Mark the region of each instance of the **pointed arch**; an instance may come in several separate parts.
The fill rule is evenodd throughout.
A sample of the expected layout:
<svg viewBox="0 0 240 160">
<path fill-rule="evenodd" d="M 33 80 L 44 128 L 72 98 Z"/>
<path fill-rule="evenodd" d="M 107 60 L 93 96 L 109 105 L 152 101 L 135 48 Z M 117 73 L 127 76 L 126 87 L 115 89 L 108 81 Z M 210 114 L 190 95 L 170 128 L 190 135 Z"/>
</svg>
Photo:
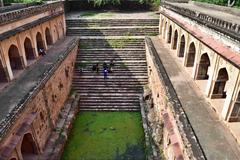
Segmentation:
<svg viewBox="0 0 240 160">
<path fill-rule="evenodd" d="M 196 48 L 194 42 L 192 42 L 189 47 L 187 58 L 186 67 L 193 67 L 194 65 L 196 52 Z"/>
<path fill-rule="evenodd" d="M 59 40 L 60 36 L 59 38 L 59 34 L 58 29 L 56 25 L 54 25 L 54 27 L 56 34 L 56 39 Z"/>
<path fill-rule="evenodd" d="M 31 134 L 29 133 L 28 133 L 24 135 L 23 138 L 21 146 L 21 151 L 23 159 L 27 159 L 35 155 L 37 155 L 37 148 L 34 140 Z"/>
<path fill-rule="evenodd" d="M 168 33 L 168 38 L 167 36 L 168 40 L 167 38 L 167 43 L 171 43 L 172 31 L 172 26 L 170 25 Z"/>
<path fill-rule="evenodd" d="M 226 83 L 227 82 L 229 78 L 228 73 L 226 69 L 227 68 L 223 68 L 219 70 L 217 78 L 214 85 L 213 92 L 211 98 L 226 98 L 226 92 L 224 91 Z"/>
<path fill-rule="evenodd" d="M 178 31 L 176 29 L 174 33 L 173 44 L 173 48 L 174 50 L 177 49 L 177 45 L 178 41 L 177 43 L 178 39 Z"/>
<path fill-rule="evenodd" d="M 179 50 L 178 57 L 184 57 L 185 47 L 185 36 L 183 35 L 182 34 L 180 42 L 180 46 Z"/>
<path fill-rule="evenodd" d="M 52 36 L 50 32 L 50 29 L 47 27 L 46 26 L 45 33 L 45 37 L 47 45 L 52 45 L 53 43 Z"/>
<path fill-rule="evenodd" d="M 231 113 L 229 120 L 231 122 L 239 122 L 240 120 L 240 92 L 239 90 L 238 95 L 235 102 L 232 110 Z"/>
<path fill-rule="evenodd" d="M 164 26 L 163 30 L 164 28 L 163 33 L 163 39 L 165 39 L 167 30 L 167 23 L 166 21 Z"/>
<path fill-rule="evenodd" d="M 34 50 L 32 46 L 32 42 L 31 41 L 27 36 L 24 41 L 24 47 L 26 58 L 27 60 L 31 60 L 35 59 Z"/>
<path fill-rule="evenodd" d="M 8 51 L 8 53 L 10 64 L 12 71 L 19 70 L 23 69 L 24 68 L 24 64 L 23 63 L 18 49 L 15 45 L 11 45 Z"/>
<path fill-rule="evenodd" d="M 5 69 L 4 69 L 1 58 L 0 61 L 0 83 L 3 82 L 3 83 L 8 81 Z"/>
<path fill-rule="evenodd" d="M 64 34 L 64 26 L 62 22 L 63 21 L 60 21 L 59 25 L 60 27 L 61 35 L 63 38 Z"/>
<path fill-rule="evenodd" d="M 199 80 L 204 80 L 209 78 L 208 71 L 210 65 L 210 61 L 209 57 L 207 53 L 205 53 L 201 56 L 198 68 L 197 76 L 196 79 Z"/>
<path fill-rule="evenodd" d="M 41 49 L 45 49 L 43 40 L 42 35 L 40 32 L 37 32 L 36 37 L 37 47 L 37 51 L 39 51 Z"/>
</svg>

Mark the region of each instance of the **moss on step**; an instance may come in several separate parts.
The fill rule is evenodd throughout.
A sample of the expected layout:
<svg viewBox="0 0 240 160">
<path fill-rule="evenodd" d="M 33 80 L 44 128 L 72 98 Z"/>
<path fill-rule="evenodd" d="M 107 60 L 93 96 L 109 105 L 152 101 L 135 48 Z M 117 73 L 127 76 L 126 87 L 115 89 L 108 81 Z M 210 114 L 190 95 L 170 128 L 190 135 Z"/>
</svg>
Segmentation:
<svg viewBox="0 0 240 160">
<path fill-rule="evenodd" d="M 142 127 L 141 117 L 140 113 L 132 112 L 80 112 L 76 118 L 75 122 L 73 124 L 73 128 L 72 130 L 62 158 L 62 160 L 74 160 L 79 159 L 90 160 L 105 159 L 103 160 L 118 159 L 139 159 L 137 160 L 145 159 L 144 144 L 144 135 Z"/>
</svg>

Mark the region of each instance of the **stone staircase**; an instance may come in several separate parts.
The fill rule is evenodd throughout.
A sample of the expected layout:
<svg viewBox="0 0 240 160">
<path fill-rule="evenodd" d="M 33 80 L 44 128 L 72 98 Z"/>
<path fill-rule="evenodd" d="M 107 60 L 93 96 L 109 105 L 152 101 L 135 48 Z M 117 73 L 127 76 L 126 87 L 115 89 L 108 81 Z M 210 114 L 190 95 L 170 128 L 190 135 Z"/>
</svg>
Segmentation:
<svg viewBox="0 0 240 160">
<path fill-rule="evenodd" d="M 80 49 L 77 56 L 74 79 L 73 80 L 73 88 L 80 96 L 79 106 L 81 111 L 140 111 L 139 97 L 142 93 L 142 86 L 148 83 L 146 58 L 145 53 L 145 47 L 144 38 L 145 32 L 142 32 L 141 37 L 123 36 L 118 32 L 114 33 L 115 37 L 102 37 L 97 34 L 86 34 L 86 35 L 95 37 L 80 37 Z M 85 27 L 90 25 L 90 24 L 102 26 L 110 26 L 114 27 L 132 24 L 133 25 L 139 25 L 139 22 L 144 22 L 144 20 L 135 19 L 137 21 L 131 20 L 123 20 L 119 22 L 115 20 L 102 21 L 96 20 L 87 21 L 85 20 L 76 20 L 76 22 L 72 20 L 67 20 L 67 25 Z M 109 73 L 108 79 L 103 79 L 102 66 L 104 60 L 108 63 L 113 59 L 114 61 L 113 73 Z M 99 73 L 92 72 L 91 68 L 95 63 L 99 63 L 100 69 Z M 147 19 L 145 25 L 159 25 L 155 18 L 154 23 Z M 80 35 L 73 32 L 71 34 L 68 32 L 69 35 Z M 127 29 L 123 32 L 127 32 Z M 85 35 L 83 32 L 81 35 Z M 82 70 L 78 69 L 82 67 Z M 80 33 L 82 30 L 77 32 Z M 106 33 L 108 35 L 112 35 L 107 33 Z"/>
<path fill-rule="evenodd" d="M 70 36 L 123 36 L 153 36 L 158 34 L 158 26 L 159 24 L 158 19 L 74 19 L 65 20 L 68 27 L 67 30 L 67 34 Z"/>
</svg>

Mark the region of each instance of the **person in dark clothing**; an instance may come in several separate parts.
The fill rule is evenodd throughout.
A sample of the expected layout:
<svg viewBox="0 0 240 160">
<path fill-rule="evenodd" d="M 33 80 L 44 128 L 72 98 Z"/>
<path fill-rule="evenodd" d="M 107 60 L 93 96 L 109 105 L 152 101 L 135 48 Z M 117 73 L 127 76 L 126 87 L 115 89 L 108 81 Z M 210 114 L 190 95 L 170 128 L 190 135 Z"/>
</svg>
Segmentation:
<svg viewBox="0 0 240 160">
<path fill-rule="evenodd" d="M 103 69 L 106 70 L 108 69 L 107 63 L 105 61 L 103 64 Z"/>
<path fill-rule="evenodd" d="M 109 66 L 109 71 L 110 73 L 113 72 L 113 68 L 114 64 L 113 60 L 111 60 Z"/>
<path fill-rule="evenodd" d="M 45 50 L 40 48 L 39 51 L 39 55 L 44 56 L 46 55 L 46 52 L 44 51 Z"/>
<path fill-rule="evenodd" d="M 96 65 L 94 65 L 93 64 L 92 69 L 93 72 L 96 71 Z"/>
<path fill-rule="evenodd" d="M 99 64 L 97 62 L 96 67 L 96 71 L 98 74 L 99 70 Z"/>
<path fill-rule="evenodd" d="M 103 70 L 104 78 L 105 79 L 107 79 L 108 74 L 108 70 L 106 69 Z"/>
</svg>

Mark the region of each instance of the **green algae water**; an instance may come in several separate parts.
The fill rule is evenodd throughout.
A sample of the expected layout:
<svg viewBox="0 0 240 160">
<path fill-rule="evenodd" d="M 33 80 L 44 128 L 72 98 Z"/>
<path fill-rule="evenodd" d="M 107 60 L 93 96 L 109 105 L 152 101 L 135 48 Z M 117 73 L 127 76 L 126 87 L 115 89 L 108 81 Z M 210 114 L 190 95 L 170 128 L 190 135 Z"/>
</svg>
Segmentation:
<svg viewBox="0 0 240 160">
<path fill-rule="evenodd" d="M 62 160 L 126 160 L 128 159 L 141 160 L 145 159 L 144 144 L 144 135 L 141 118 L 141 114 L 136 112 L 80 112 L 77 116 L 73 124 L 73 127 L 71 132 L 62 157 Z"/>
</svg>

